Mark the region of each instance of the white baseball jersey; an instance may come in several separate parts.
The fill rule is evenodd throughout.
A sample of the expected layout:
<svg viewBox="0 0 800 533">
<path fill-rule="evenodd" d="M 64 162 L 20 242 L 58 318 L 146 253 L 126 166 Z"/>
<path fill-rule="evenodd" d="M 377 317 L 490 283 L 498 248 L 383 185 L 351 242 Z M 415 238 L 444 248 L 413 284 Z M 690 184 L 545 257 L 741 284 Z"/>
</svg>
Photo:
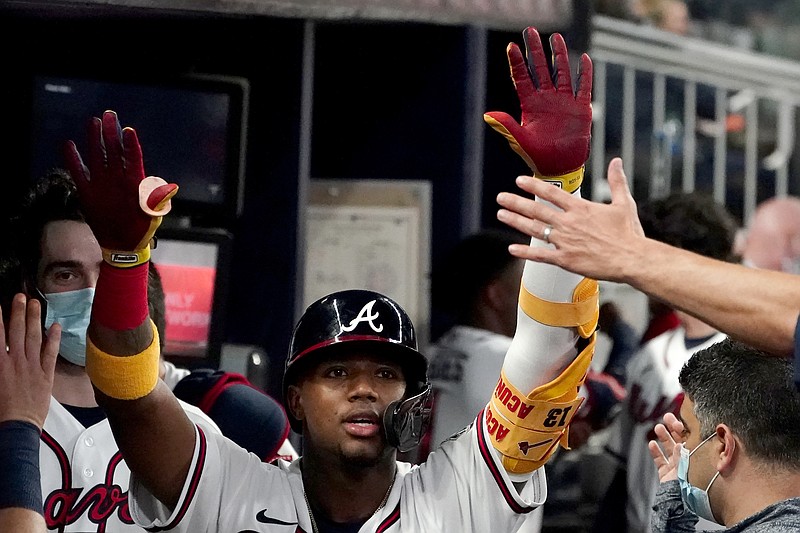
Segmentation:
<svg viewBox="0 0 800 533">
<path fill-rule="evenodd" d="M 86 533 L 91 532 L 107 533 L 126 532 L 142 533 L 142 529 L 134 524 L 128 509 L 128 490 L 130 471 L 123 460 L 113 436 L 107 419 L 86 428 L 65 409 L 55 398 L 51 398 L 50 408 L 42 431 L 40 451 L 40 465 L 45 519 L 49 531 Z M 216 424 L 196 407 L 181 402 L 190 419 L 204 428 L 209 434 L 220 433 Z"/>
<path fill-rule="evenodd" d="M 690 349 L 686 348 L 684 327 L 678 327 L 656 337 L 643 346 L 628 364 L 626 374 L 628 394 L 621 411 L 615 420 L 613 428 L 609 432 L 610 437 L 606 448 L 627 463 L 627 500 L 626 515 L 629 533 L 650 533 L 650 516 L 659 484 L 658 473 L 648 448 L 648 441 L 655 439 L 654 428 L 667 412 L 678 412 L 683 396 L 678 379 L 681 368 L 693 353 L 725 339 L 725 335 L 719 332 L 703 343 Z M 703 521 L 697 529 L 716 529 L 712 523 Z"/>
<path fill-rule="evenodd" d="M 527 514 L 546 499 L 546 482 L 543 468 L 535 471 L 520 492 L 516 490 L 491 443 L 481 413 L 474 425 L 430 455 L 427 461 L 417 466 L 399 462 L 395 482 L 386 504 L 359 529 L 360 533 L 398 533 L 450 531 L 484 533 L 491 531 L 515 532 Z M 131 482 L 130 511 L 137 523 L 147 528 L 159 528 L 188 533 L 235 532 L 288 533 L 313 531 L 305 497 L 299 462 L 279 462 L 278 466 L 262 463 L 255 455 L 249 454 L 226 439 L 198 430 L 193 460 L 178 503 L 172 513 L 150 494 L 133 476 Z"/>
</svg>

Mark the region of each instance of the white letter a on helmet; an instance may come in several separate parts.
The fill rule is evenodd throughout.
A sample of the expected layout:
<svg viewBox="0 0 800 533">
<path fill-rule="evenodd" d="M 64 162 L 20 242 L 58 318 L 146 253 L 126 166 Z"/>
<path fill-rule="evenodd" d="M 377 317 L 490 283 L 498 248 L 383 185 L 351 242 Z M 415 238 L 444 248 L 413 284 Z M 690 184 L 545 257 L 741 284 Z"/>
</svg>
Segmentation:
<svg viewBox="0 0 800 533">
<path fill-rule="evenodd" d="M 353 331 L 360 322 L 368 322 L 372 330 L 379 334 L 383 329 L 383 324 L 376 325 L 374 321 L 379 318 L 379 313 L 372 313 L 372 309 L 377 300 L 372 300 L 365 305 L 360 311 L 356 318 L 355 318 L 346 326 L 342 325 L 342 330 L 346 332 Z"/>
</svg>

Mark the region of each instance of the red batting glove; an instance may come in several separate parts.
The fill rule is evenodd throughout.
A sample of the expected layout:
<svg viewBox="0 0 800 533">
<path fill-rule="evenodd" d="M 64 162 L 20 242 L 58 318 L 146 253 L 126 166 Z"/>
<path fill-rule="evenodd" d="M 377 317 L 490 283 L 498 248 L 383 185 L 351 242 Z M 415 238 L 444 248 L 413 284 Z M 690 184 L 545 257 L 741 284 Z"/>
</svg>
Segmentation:
<svg viewBox="0 0 800 533">
<path fill-rule="evenodd" d="M 550 41 L 553 52 L 553 74 L 548 66 L 539 34 L 536 29 L 529 26 L 523 34 L 526 46 L 527 62 L 516 43 L 509 43 L 507 51 L 512 77 L 520 102 L 522 115 L 520 123 L 504 112 L 487 112 L 483 117 L 489 125 L 506 137 L 513 148 L 539 176 L 562 176 L 580 169 L 588 158 L 592 116 L 591 104 L 592 62 L 587 54 L 582 55 L 577 84 L 577 94 L 573 92 L 567 49 L 563 37 L 557 33 L 552 36 Z"/>
<path fill-rule="evenodd" d="M 67 166 L 76 185 L 83 214 L 102 248 L 105 261 L 115 267 L 134 267 L 149 260 L 149 244 L 162 218 L 171 208 L 170 200 L 177 192 L 178 186 L 155 177 L 145 177 L 141 148 L 135 130 L 129 127 L 121 129 L 116 113 L 112 111 L 105 111 L 101 119 L 94 117 L 89 127 L 88 168 L 84 163 L 74 143 L 69 140 L 65 152 Z"/>
</svg>

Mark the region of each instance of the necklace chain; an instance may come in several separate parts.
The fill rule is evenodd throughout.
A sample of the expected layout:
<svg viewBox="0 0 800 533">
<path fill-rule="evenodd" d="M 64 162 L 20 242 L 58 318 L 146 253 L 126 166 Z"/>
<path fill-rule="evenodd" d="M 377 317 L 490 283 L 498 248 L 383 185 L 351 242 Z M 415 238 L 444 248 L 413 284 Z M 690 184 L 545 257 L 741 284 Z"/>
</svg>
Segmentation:
<svg viewBox="0 0 800 533">
<path fill-rule="evenodd" d="M 376 515 L 380 510 L 384 508 L 387 502 L 393 487 L 396 477 L 396 472 L 391 481 L 382 501 L 372 514 L 371 517 Z M 315 520 L 314 515 L 309 502 L 306 492 L 304 487 L 303 493 L 305 501 L 307 506 L 312 527 L 312 533 L 319 533 L 319 530 Z"/>
</svg>

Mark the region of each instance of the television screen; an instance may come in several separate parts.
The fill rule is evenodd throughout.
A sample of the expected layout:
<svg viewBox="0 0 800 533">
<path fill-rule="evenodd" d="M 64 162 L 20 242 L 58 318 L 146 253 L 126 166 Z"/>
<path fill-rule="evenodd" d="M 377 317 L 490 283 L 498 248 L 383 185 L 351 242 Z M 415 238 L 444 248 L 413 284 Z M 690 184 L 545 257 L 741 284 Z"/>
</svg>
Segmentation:
<svg viewBox="0 0 800 533">
<path fill-rule="evenodd" d="M 197 221 L 202 225 L 225 226 L 240 213 L 241 204 L 248 84 L 243 78 L 217 77 L 192 77 L 161 84 L 57 77 L 38 76 L 34 80 L 32 104 L 32 139 L 31 172 L 34 180 L 55 166 L 63 166 L 62 147 L 66 139 L 75 141 L 81 153 L 85 154 L 87 121 L 94 116 L 100 116 L 104 110 L 111 109 L 118 113 L 122 125 L 135 127 L 142 145 L 146 172 L 178 184 L 180 190 L 173 203 L 175 216 L 184 216 Z"/>
<path fill-rule="evenodd" d="M 157 246 L 152 251 L 152 260 L 160 275 L 164 291 L 166 328 L 163 353 L 167 359 L 177 360 L 184 364 L 195 362 L 218 367 L 224 332 L 224 302 L 227 296 L 227 281 L 231 239 L 230 234 L 224 231 L 171 229 L 159 231 L 157 235 Z"/>
</svg>

